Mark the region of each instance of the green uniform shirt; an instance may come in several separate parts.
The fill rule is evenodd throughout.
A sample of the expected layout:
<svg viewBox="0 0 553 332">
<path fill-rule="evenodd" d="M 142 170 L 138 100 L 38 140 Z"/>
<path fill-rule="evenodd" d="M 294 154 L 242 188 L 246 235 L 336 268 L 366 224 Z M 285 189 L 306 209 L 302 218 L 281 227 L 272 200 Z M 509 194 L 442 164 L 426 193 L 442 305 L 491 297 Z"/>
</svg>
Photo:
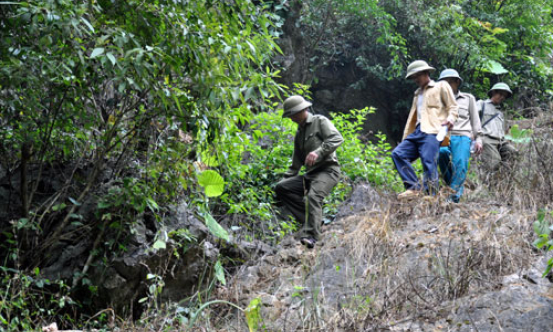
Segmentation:
<svg viewBox="0 0 553 332">
<path fill-rule="evenodd" d="M 294 150 L 292 164 L 289 169 L 284 175 L 286 177 L 294 176 L 298 174 L 301 168 L 305 163 L 305 159 L 310 152 L 315 151 L 319 156 L 313 166 L 306 166 L 306 174 L 330 166 L 339 166 L 335 151 L 343 142 L 343 138 L 329 119 L 321 115 L 313 115 L 308 112 L 307 118 L 303 126 L 298 126 L 294 141 Z"/>
</svg>

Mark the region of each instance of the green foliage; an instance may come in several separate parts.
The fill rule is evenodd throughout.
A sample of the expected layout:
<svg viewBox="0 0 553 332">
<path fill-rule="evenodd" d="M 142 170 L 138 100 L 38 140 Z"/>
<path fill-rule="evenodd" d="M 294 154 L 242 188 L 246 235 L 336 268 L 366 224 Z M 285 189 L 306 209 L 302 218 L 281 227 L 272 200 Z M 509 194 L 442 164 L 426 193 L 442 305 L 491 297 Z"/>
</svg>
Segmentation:
<svg viewBox="0 0 553 332">
<path fill-rule="evenodd" d="M 355 63 L 369 73 L 385 80 L 391 79 L 398 76 L 402 70 L 402 59 L 406 56 L 405 37 L 397 32 L 397 23 L 394 13 L 389 11 L 382 5 L 383 1 L 371 0 L 360 2 L 356 0 L 334 0 L 330 1 L 318 0 L 302 1 L 302 8 L 297 25 L 300 25 L 300 35 L 310 42 L 306 49 L 310 63 L 309 69 L 314 72 L 321 67 L 330 65 L 343 66 L 349 63 Z M 315 84 L 317 81 L 317 76 L 313 77 Z M 378 60 L 385 57 L 384 61 Z"/>
<path fill-rule="evenodd" d="M 168 233 L 168 237 L 173 240 L 176 245 L 175 249 L 174 254 L 179 259 L 181 254 L 180 250 L 184 253 L 188 250 L 189 246 L 197 242 L 197 238 L 187 229 L 177 229 L 179 230 L 172 231 Z"/>
<path fill-rule="evenodd" d="M 205 219 L 205 221 L 209 231 L 215 236 L 224 240 L 229 241 L 229 235 L 227 231 L 218 223 L 215 220 L 208 212 L 204 212 L 203 215 Z"/>
<path fill-rule="evenodd" d="M 336 151 L 343 171 L 351 181 L 367 181 L 377 186 L 385 186 L 392 185 L 397 181 L 396 174 L 391 158 L 391 145 L 386 141 L 386 136 L 380 133 L 375 134 L 374 137 L 366 138 L 362 142 L 361 137 L 364 121 L 370 121 L 370 115 L 374 114 L 375 110 L 371 108 L 367 107 L 361 110 L 352 110 L 342 113 L 333 113 L 333 123 L 344 138 L 344 144 Z"/>
<path fill-rule="evenodd" d="M 544 249 L 547 251 L 553 251 L 553 238 L 551 237 L 551 233 L 553 230 L 553 223 L 551 223 L 551 218 L 547 218 L 547 213 L 543 210 L 539 210 L 537 217 L 537 221 L 534 222 L 534 231 L 538 237 L 534 242 L 533 245 L 539 249 Z M 553 267 L 553 257 L 548 260 L 548 264 L 546 269 L 543 274 L 543 277 L 546 277 Z M 550 217 L 553 216 L 553 212 L 549 212 Z"/>
<path fill-rule="evenodd" d="M 527 143 L 531 142 L 532 138 L 531 136 L 532 134 L 532 130 L 530 129 L 519 129 L 519 126 L 516 124 L 510 128 L 510 134 L 505 135 L 505 138 L 517 143 Z"/>
<path fill-rule="evenodd" d="M 308 67 L 314 72 L 306 82 L 318 82 L 317 68 L 344 68 L 361 69 L 364 73 L 355 76 L 357 80 L 352 82 L 353 88 L 375 90 L 391 99 L 390 108 L 406 109 L 402 102 L 409 85 L 403 77 L 407 63 L 417 59 L 425 59 L 439 71 L 448 67 L 457 69 L 464 79 L 463 88 L 483 99 L 491 85 L 500 80 L 509 82 L 512 86 L 537 100 L 551 99 L 551 94 L 542 94 L 546 90 L 552 90 L 553 74 L 549 57 L 553 50 L 553 31 L 552 2 L 544 0 L 491 1 L 458 0 L 445 2 L 416 0 L 372 0 L 360 2 L 355 0 L 303 1 L 297 24 L 299 33 L 307 45 L 306 50 L 310 63 Z"/>
<path fill-rule="evenodd" d="M 235 225 L 248 231 L 255 238 L 265 237 L 269 239 L 286 234 L 293 226 L 287 223 L 281 224 L 276 221 L 273 206 L 273 185 L 280 180 L 282 175 L 290 164 L 293 148 L 292 138 L 295 132 L 295 125 L 290 121 L 282 118 L 282 110 L 275 112 L 262 112 L 255 115 L 246 127 L 242 128 L 238 125 L 231 126 L 221 136 L 217 144 L 217 153 L 220 163 L 219 170 L 225 179 L 228 186 L 224 194 L 220 197 L 222 205 L 218 206 L 224 213 L 239 216 L 239 224 Z"/>
<path fill-rule="evenodd" d="M 157 230 L 164 229 L 159 224 L 178 200 L 188 197 L 192 207 L 204 216 L 209 228 L 215 235 L 228 240 L 229 234 L 212 217 L 208 199 L 221 194 L 220 177 L 195 176 L 207 166 L 226 167 L 211 162 L 212 156 L 225 157 L 225 153 L 216 148 L 220 137 L 231 138 L 232 132 L 252 121 L 255 112 L 266 110 L 278 99 L 283 88 L 273 81 L 279 72 L 269 64 L 270 57 L 280 50 L 275 42 L 282 20 L 265 6 L 248 0 L 228 1 L 191 0 L 187 1 L 95 1 L 37 1 L 0 2 L 1 27 L 0 32 L 0 161 L 3 171 L 27 175 L 27 179 L 22 179 L 21 192 L 10 196 L 22 199 L 15 201 L 8 220 L 19 220 L 16 228 L 2 220 L 0 227 L 14 238 L 17 233 L 22 242 L 14 245 L 23 248 L 20 276 L 26 276 L 25 269 L 42 260 L 51 247 L 80 243 L 92 252 L 90 257 L 109 259 L 123 250 L 137 220 L 151 220 Z M 164 249 L 168 240 L 166 232 L 160 230 L 152 249 Z M 46 198 L 39 186 L 50 181 L 57 183 Z M 31 316 L 18 312 L 20 330 L 29 330 L 21 321 Z M 84 239 L 74 234 L 94 234 L 99 245 L 93 245 L 94 239 Z M 92 205 L 98 210 L 85 216 L 81 210 Z M 17 303 L 15 294 L 5 292 L 5 296 Z M 185 232 L 171 235 L 191 240 Z M 2 316 L 12 325 L 13 319 L 4 312 Z M 94 292 L 96 286 L 88 284 L 85 288 Z M 162 280 L 148 279 L 159 286 Z M 56 315 L 56 311 L 49 311 L 43 316 Z M 93 262 L 100 267 L 106 262 Z M 196 190 L 205 184 L 205 191 Z M 47 175 L 53 174 L 53 179 L 45 179 Z"/>
<path fill-rule="evenodd" d="M 68 308 L 78 308 L 69 295 L 69 287 L 62 280 L 52 281 L 41 276 L 40 270 L 37 268 L 30 274 L 11 268 L 0 266 L 1 279 L 0 280 L 0 330 L 5 331 L 26 331 L 35 330 L 36 326 L 44 321 L 45 317 L 58 317 L 58 324 L 73 323 L 72 317 L 65 313 Z"/>
<path fill-rule="evenodd" d="M 224 270 L 221 264 L 220 260 L 218 260 L 215 265 L 214 268 L 215 276 L 219 282 L 223 285 L 226 285 L 226 282 Z"/>
<path fill-rule="evenodd" d="M 165 283 L 162 277 L 158 275 L 149 273 L 146 277 L 148 283 L 149 283 L 148 287 L 147 296 L 139 299 L 138 303 L 147 303 L 148 309 L 159 309 L 159 298 L 163 290 Z"/>
<path fill-rule="evenodd" d="M 250 332 L 253 332 L 258 331 L 260 322 L 261 322 L 261 316 L 260 311 L 262 303 L 260 298 L 253 298 L 255 299 L 251 300 L 247 308 L 244 310 L 248 327 Z"/>
<path fill-rule="evenodd" d="M 222 177 L 216 172 L 211 170 L 206 170 L 198 175 L 198 184 L 203 187 L 205 191 L 205 195 L 208 197 L 215 197 L 219 196 L 223 193 L 224 187 L 224 181 Z"/>
<path fill-rule="evenodd" d="M 244 123 L 252 117 L 251 103 L 263 108 L 265 98 L 278 96 L 280 87 L 272 81 L 277 72 L 267 66 L 270 55 L 279 50 L 270 31 L 276 16 L 245 0 L 231 3 L 195 0 L 184 3 L 172 1 L 141 2 L 35 1 L 1 4 L 6 19 L 1 40 L 5 47 L 0 57 L 3 125 L 0 132 L 7 158 L 3 161 L 9 169 L 23 161 L 44 166 L 50 163 L 79 160 L 79 166 L 90 165 L 93 169 L 88 178 L 74 181 L 82 186 L 93 185 L 108 159 L 115 162 L 115 181 L 125 181 L 121 194 L 133 196 L 130 206 L 140 214 L 146 206 L 152 210 L 183 193 L 190 183 L 192 153 L 203 148 L 230 124 Z M 31 187 L 28 195 L 28 211 L 35 209 L 33 198 L 36 188 Z M 120 175 L 129 172 L 138 172 L 142 176 L 126 179 Z M 19 153 L 22 149 L 29 152 L 28 161 Z M 83 198 L 92 188 L 86 188 L 82 193 Z"/>
</svg>

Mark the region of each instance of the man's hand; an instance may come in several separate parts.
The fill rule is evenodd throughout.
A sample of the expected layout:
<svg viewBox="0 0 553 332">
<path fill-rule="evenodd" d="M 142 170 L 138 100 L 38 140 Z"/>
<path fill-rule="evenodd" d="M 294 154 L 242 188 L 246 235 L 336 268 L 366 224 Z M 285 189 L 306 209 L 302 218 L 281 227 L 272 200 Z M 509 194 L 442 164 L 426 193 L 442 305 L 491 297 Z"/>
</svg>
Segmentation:
<svg viewBox="0 0 553 332">
<path fill-rule="evenodd" d="M 442 126 L 447 126 L 449 131 L 450 130 L 453 128 L 454 123 L 453 123 L 448 120 L 446 120 L 446 121 L 442 123 Z"/>
<path fill-rule="evenodd" d="M 483 144 L 480 142 L 476 141 L 475 143 L 474 150 L 475 148 L 475 153 L 479 155 L 480 154 L 482 153 L 483 149 Z"/>
<path fill-rule="evenodd" d="M 310 166 L 314 165 L 319 156 L 318 155 L 317 153 L 313 151 L 308 154 L 305 160 L 305 164 L 308 166 Z"/>
</svg>

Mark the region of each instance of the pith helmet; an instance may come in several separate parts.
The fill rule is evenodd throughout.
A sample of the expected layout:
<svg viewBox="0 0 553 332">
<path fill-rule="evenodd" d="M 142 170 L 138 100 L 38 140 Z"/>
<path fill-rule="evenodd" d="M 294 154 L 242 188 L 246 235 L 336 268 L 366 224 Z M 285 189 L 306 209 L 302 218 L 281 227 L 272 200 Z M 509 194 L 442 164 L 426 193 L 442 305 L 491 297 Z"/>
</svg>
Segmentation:
<svg viewBox="0 0 553 332">
<path fill-rule="evenodd" d="M 442 80 L 446 78 L 456 78 L 460 80 L 461 82 L 463 81 L 461 77 L 459 76 L 458 72 L 454 69 L 446 69 L 441 72 L 438 80 Z"/>
<path fill-rule="evenodd" d="M 432 72 L 436 69 L 428 65 L 425 61 L 421 60 L 417 60 L 413 62 L 407 67 L 407 73 L 405 78 L 407 79 L 411 76 L 419 72 L 426 71 Z"/>
<path fill-rule="evenodd" d="M 283 118 L 286 117 L 290 117 L 295 114 L 311 106 L 312 104 L 304 99 L 303 97 L 298 95 L 295 95 L 288 98 L 284 101 L 283 108 L 284 109 Z"/>
<path fill-rule="evenodd" d="M 508 85 L 506 83 L 501 82 L 494 84 L 494 86 L 488 91 L 488 95 L 491 99 L 492 95 L 492 92 L 495 90 L 506 91 L 508 94 L 507 98 L 509 98 L 512 96 L 512 92 Z"/>
</svg>

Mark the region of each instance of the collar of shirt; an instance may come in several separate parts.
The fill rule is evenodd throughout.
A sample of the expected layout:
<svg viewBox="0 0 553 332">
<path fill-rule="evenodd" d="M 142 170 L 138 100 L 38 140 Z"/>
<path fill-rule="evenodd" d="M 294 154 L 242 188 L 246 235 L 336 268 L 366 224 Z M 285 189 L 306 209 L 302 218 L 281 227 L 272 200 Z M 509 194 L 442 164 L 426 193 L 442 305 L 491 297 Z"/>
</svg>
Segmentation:
<svg viewBox="0 0 553 332">
<path fill-rule="evenodd" d="M 497 109 L 500 110 L 502 109 L 502 104 L 497 105 L 492 102 L 491 99 L 486 99 L 485 102 L 486 103 L 490 104 Z"/>
<path fill-rule="evenodd" d="M 436 84 L 437 83 L 433 80 L 430 80 L 428 84 L 424 87 L 424 90 L 426 90 L 426 89 L 434 87 Z M 420 87 L 415 91 L 415 95 L 419 95 L 417 94 L 421 93 L 422 89 Z"/>
<path fill-rule="evenodd" d="M 467 98 L 467 95 L 464 93 L 460 91 L 458 91 L 456 95 L 455 94 L 456 99 L 465 98 Z"/>
<path fill-rule="evenodd" d="M 307 117 L 303 124 L 298 126 L 298 130 L 299 128 L 303 128 L 308 124 L 309 124 L 313 122 L 313 115 L 309 112 L 307 112 Z"/>
</svg>

